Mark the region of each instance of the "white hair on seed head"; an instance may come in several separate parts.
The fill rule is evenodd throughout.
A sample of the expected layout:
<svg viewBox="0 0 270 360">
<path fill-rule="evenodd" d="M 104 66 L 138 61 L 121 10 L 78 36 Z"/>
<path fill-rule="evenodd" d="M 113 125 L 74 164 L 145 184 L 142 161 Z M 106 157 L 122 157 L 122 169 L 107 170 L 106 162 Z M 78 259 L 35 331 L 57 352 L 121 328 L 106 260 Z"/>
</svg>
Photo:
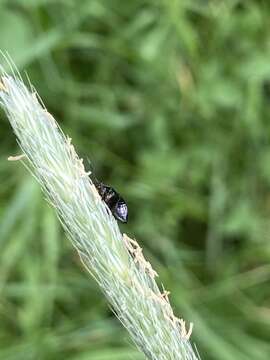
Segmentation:
<svg viewBox="0 0 270 360">
<path fill-rule="evenodd" d="M 140 248 L 136 242 L 121 234 L 117 222 L 107 208 L 106 204 L 101 200 L 96 188 L 85 170 L 82 162 L 76 153 L 70 139 L 65 136 L 52 116 L 41 103 L 37 94 L 31 84 L 29 90 L 25 85 L 12 65 L 13 76 L 8 75 L 1 67 L 0 96 L 0 105 L 5 111 L 22 150 L 26 157 L 25 163 L 39 182 L 48 200 L 55 209 L 60 220 L 73 245 L 77 250 L 84 265 L 97 281 L 108 300 L 118 318 L 126 328 L 134 342 L 147 358 L 154 360 L 194 360 L 198 359 L 189 342 L 190 332 L 186 330 L 184 321 L 175 317 L 169 302 L 167 292 L 161 293 L 155 281 L 156 274 L 149 263 L 145 261 Z M 126 211 L 125 204 L 120 209 L 120 214 L 124 216 Z"/>
</svg>

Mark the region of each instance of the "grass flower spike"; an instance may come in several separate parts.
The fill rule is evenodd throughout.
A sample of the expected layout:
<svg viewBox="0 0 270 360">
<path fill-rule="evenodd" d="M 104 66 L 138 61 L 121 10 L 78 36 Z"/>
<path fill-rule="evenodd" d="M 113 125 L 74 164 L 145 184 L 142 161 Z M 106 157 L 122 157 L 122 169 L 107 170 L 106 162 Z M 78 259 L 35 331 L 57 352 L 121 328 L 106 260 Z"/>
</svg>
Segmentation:
<svg viewBox="0 0 270 360">
<path fill-rule="evenodd" d="M 149 263 L 144 259 L 141 249 L 136 242 L 120 232 L 118 225 L 105 203 L 101 199 L 82 162 L 76 153 L 70 139 L 65 136 L 52 116 L 42 104 L 36 92 L 32 86 L 27 87 L 17 73 L 10 76 L 1 67 L 0 96 L 0 105 L 5 111 L 24 156 L 17 158 L 10 158 L 10 160 L 22 160 L 27 167 L 39 182 L 48 201 L 54 208 L 69 238 L 76 249 L 85 267 L 96 280 L 109 302 L 112 309 L 129 333 L 133 341 L 148 359 L 161 360 L 194 360 L 198 358 L 193 350 L 189 340 L 191 329 L 187 330 L 184 321 L 175 317 L 168 299 L 168 293 L 160 291 L 155 280 L 156 274 Z"/>
</svg>

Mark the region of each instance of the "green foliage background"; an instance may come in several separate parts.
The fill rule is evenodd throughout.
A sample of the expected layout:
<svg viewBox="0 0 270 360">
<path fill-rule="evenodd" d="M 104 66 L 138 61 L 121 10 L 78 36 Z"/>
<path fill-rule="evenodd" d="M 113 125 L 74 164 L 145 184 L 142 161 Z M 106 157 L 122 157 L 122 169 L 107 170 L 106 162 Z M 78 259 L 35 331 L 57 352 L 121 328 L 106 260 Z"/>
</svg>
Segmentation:
<svg viewBox="0 0 270 360">
<path fill-rule="evenodd" d="M 90 158 L 97 177 L 119 190 L 129 204 L 130 222 L 121 229 L 137 239 L 160 276 L 160 280 L 171 293 L 171 302 L 177 314 L 194 323 L 193 340 L 196 344 L 203 360 L 268 360 L 270 355 L 270 236 L 270 60 L 269 1 L 229 0 L 220 1 L 208 0 L 121 0 L 0 0 L 0 48 L 8 51 L 21 71 L 26 70 L 47 107 L 70 137 L 82 157 Z M 1 111 L 0 149 L 0 359 L 39 359 L 100 360 L 143 359 L 131 343 L 125 331 L 112 314 L 97 286 L 83 269 L 75 252 L 65 237 L 53 212 L 44 201 L 38 186 L 21 164 L 7 162 L 7 156 L 18 154 L 19 150 L 5 116 Z"/>
</svg>

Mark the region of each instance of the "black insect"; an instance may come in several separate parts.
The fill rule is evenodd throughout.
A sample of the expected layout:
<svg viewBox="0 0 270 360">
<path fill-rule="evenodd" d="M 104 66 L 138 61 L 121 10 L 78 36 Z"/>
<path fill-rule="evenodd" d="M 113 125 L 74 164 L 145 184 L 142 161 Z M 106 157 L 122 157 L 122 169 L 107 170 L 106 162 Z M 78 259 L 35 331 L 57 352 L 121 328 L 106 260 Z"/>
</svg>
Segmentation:
<svg viewBox="0 0 270 360">
<path fill-rule="evenodd" d="M 127 223 L 128 219 L 128 208 L 126 203 L 122 197 L 111 187 L 104 184 L 95 179 L 94 183 L 102 199 L 107 205 L 116 219 L 124 223 Z"/>
</svg>

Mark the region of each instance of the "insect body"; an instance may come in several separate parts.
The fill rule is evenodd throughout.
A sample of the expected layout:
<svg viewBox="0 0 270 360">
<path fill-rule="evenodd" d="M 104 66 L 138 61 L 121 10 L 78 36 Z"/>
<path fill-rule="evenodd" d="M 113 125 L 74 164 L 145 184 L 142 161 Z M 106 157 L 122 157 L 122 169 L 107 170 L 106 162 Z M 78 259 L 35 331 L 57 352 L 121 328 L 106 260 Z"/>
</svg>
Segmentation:
<svg viewBox="0 0 270 360">
<path fill-rule="evenodd" d="M 106 185 L 96 180 L 95 185 L 102 199 L 107 205 L 116 219 L 124 223 L 127 223 L 128 219 L 128 210 L 127 205 L 124 200 L 113 188 Z"/>
</svg>

